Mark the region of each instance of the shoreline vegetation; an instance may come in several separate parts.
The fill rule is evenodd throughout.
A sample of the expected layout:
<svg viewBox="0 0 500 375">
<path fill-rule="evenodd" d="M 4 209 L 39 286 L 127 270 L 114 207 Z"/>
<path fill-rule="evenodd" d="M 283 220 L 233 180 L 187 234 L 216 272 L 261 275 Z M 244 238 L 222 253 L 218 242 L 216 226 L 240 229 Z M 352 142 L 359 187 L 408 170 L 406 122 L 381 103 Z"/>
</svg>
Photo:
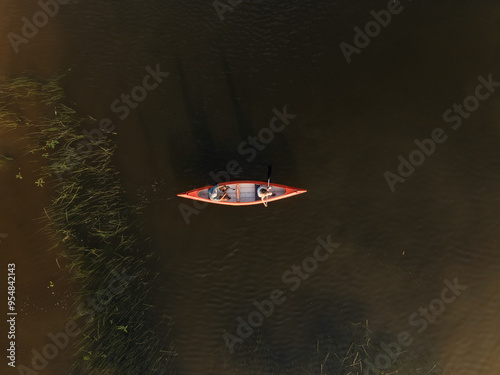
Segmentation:
<svg viewBox="0 0 500 375">
<path fill-rule="evenodd" d="M 82 127 L 95 122 L 89 117 L 83 118 L 67 104 L 62 86 L 64 76 L 59 76 L 43 82 L 30 72 L 14 78 L 0 77 L 0 91 L 2 95 L 0 106 L 0 133 L 24 127 L 38 146 L 27 151 L 40 161 L 38 186 L 53 189 L 52 205 L 45 209 L 47 228 L 55 243 L 63 245 L 63 255 L 67 260 L 67 269 L 78 290 L 75 306 L 77 313 L 74 317 L 82 332 L 74 343 L 77 352 L 72 374 L 167 374 L 171 372 L 176 354 L 171 337 L 172 323 L 169 317 L 159 317 L 154 308 L 150 288 L 155 276 L 151 271 L 152 257 L 145 239 L 140 236 L 136 218 L 142 208 L 128 203 L 121 187 L 118 174 L 110 162 L 115 148 L 105 139 L 96 143 L 91 153 L 75 153 L 78 143 L 85 138 L 81 133 Z M 126 276 L 126 281 L 116 286 L 117 274 Z M 90 307 L 88 302 L 96 300 L 100 303 Z M 2 157 L 2 164 L 8 163 L 8 157 Z M 109 294 L 109 288 L 114 282 L 115 288 Z"/>
</svg>

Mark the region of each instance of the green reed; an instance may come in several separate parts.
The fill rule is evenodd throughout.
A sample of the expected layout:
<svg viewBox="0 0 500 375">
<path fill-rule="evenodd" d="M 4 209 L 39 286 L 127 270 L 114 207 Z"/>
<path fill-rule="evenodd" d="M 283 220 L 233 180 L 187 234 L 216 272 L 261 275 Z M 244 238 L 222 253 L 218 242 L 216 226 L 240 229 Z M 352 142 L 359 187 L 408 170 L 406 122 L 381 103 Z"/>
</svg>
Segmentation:
<svg viewBox="0 0 500 375">
<path fill-rule="evenodd" d="M 44 82 L 32 74 L 25 74 L 11 79 L 0 78 L 0 90 L 2 94 L 0 106 L 0 132 L 21 128 L 28 129 L 33 146 L 25 152 L 40 160 L 43 165 L 38 171 L 38 186 L 49 186 L 54 192 L 52 205 L 46 208 L 44 215 L 48 222 L 47 229 L 63 247 L 69 273 L 78 290 L 75 306 L 80 306 L 80 312 L 74 317 L 82 330 L 77 343 L 77 356 L 72 370 L 74 374 L 168 374 L 176 355 L 170 339 L 171 320 L 166 317 L 159 318 L 152 304 L 151 284 L 155 277 L 151 271 L 152 257 L 144 240 L 138 233 L 137 215 L 142 208 L 128 203 L 117 172 L 110 161 L 116 147 L 106 140 L 95 144 L 90 154 L 78 153 L 78 143 L 85 138 L 81 133 L 84 126 L 95 126 L 93 119 L 79 115 L 65 99 L 61 75 Z M 97 301 L 97 308 L 90 307 L 90 302 L 107 290 L 116 273 L 133 276 L 122 283 L 122 287 L 107 303 Z M 87 313 L 93 311 L 93 318 Z"/>
</svg>

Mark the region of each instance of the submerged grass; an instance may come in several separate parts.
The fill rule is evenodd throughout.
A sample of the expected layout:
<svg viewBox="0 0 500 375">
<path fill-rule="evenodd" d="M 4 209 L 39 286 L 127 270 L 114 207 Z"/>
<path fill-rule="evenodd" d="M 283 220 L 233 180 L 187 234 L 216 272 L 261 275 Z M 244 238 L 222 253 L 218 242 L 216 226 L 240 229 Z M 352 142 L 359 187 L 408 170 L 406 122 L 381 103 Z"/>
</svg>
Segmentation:
<svg viewBox="0 0 500 375">
<path fill-rule="evenodd" d="M 426 352 L 417 352 L 413 346 L 405 347 L 395 351 L 391 358 L 385 350 L 387 344 L 397 342 L 397 338 L 387 334 L 374 333 L 369 329 L 368 321 L 356 323 L 351 323 L 329 335 L 318 335 L 316 339 L 316 345 L 305 352 L 292 354 L 279 351 L 270 344 L 266 337 L 258 334 L 254 339 L 247 339 L 242 347 L 233 354 L 223 350 L 221 353 L 224 373 L 247 375 L 259 375 L 264 373 L 271 375 L 386 375 L 441 375 L 442 373 L 430 354 Z M 386 361 L 377 357 L 385 357 Z"/>
<path fill-rule="evenodd" d="M 12 79 L 0 78 L 0 90 L 3 102 L 0 107 L 1 132 L 26 126 L 37 145 L 26 151 L 39 157 L 44 166 L 39 169 L 39 186 L 50 186 L 56 194 L 50 207 L 44 211 L 50 228 L 59 242 L 64 242 L 64 255 L 68 260 L 69 271 L 79 290 L 77 301 L 78 314 L 75 318 L 82 331 L 77 346 L 77 356 L 72 373 L 80 374 L 168 374 L 175 356 L 169 333 L 171 323 L 167 317 L 159 318 L 152 305 L 150 287 L 155 275 L 150 271 L 151 259 L 144 239 L 140 238 L 134 218 L 141 208 L 127 203 L 118 174 L 111 164 L 114 147 L 106 139 L 94 144 L 92 152 L 88 154 L 81 152 L 78 143 L 85 138 L 81 133 L 82 127 L 93 121 L 80 116 L 66 103 L 60 76 L 44 82 L 29 73 Z M 116 286 L 116 276 L 124 275 L 120 287 L 110 291 L 110 285 Z"/>
</svg>

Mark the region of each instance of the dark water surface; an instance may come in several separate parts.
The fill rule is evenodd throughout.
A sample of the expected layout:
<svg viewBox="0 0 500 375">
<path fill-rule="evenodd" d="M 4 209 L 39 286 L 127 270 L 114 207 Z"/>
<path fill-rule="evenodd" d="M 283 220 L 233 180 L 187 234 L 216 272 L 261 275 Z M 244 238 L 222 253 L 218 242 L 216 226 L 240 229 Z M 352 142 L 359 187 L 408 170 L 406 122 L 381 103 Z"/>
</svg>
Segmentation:
<svg viewBox="0 0 500 375">
<path fill-rule="evenodd" d="M 500 89 L 496 89 L 455 131 L 442 114 L 475 92 L 479 75 L 500 83 L 500 3 L 493 1 L 401 1 L 402 10 L 348 65 L 338 45 L 342 42 L 353 44 L 355 26 L 364 27 L 372 18 L 369 11 L 387 9 L 386 1 L 243 1 L 220 20 L 210 1 L 126 2 L 76 2 L 61 6 L 60 13 L 16 55 L 6 39 L 2 40 L 2 73 L 10 74 L 32 69 L 45 76 L 70 67 L 67 93 L 79 112 L 98 119 L 109 118 L 116 127 L 112 140 L 119 146 L 114 159 L 131 202 L 144 202 L 144 232 L 149 238 L 159 274 L 153 287 L 158 311 L 174 320 L 173 336 L 178 353 L 173 369 L 179 374 L 218 374 L 325 373 L 315 362 L 321 337 L 332 337 L 341 349 L 352 342 L 350 323 L 364 323 L 387 344 L 406 331 L 414 342 L 405 349 L 420 360 L 421 373 L 407 367 L 400 374 L 426 373 L 435 366 L 446 374 L 498 374 L 500 370 L 498 334 L 499 288 Z M 33 220 L 42 216 L 50 194 L 26 198 L 31 192 L 18 189 L 10 174 L 17 173 L 17 167 L 2 172 L 3 217 L 0 231 L 10 235 L 0 246 L 19 267 L 19 297 L 28 311 L 20 327 L 18 362 L 29 364 L 31 348 L 42 348 L 48 332 L 61 330 L 69 313 L 66 309 L 68 288 L 55 263 L 50 241 L 34 234 L 39 229 Z M 242 169 L 236 179 L 266 180 L 266 165 L 273 164 L 272 181 L 308 189 L 308 194 L 264 206 L 237 208 L 211 205 L 184 219 L 179 204 L 194 205 L 174 196 L 178 193 L 214 182 L 209 172 L 225 171 L 230 160 L 236 160 Z M 231 356 L 225 344 L 223 333 L 236 334 L 239 316 L 247 319 L 257 301 L 267 300 L 274 289 L 282 290 L 286 299 Z M 430 138 L 434 128 L 442 128 L 448 137 L 392 193 L 383 173 L 397 173 L 400 155 L 406 158 L 417 148 L 413 140 Z M 148 67 L 170 73 L 122 121 L 109 105 L 142 83 Z M 269 125 L 274 109 L 284 110 L 297 116 L 251 160 L 237 151 L 240 144 Z M 293 283 L 283 283 L 282 274 L 312 255 L 320 237 L 341 245 L 292 292 Z M 2 35 L 21 29 L 20 18 L 38 11 L 37 5 L 2 4 Z M 71 361 L 70 350 L 52 361 L 43 374 L 66 374 Z M 428 326 L 413 314 L 423 307 L 439 312 Z M 20 145 L 2 136 L 0 150 L 22 156 Z M 455 282 L 468 288 L 442 292 Z M 46 286 L 57 277 L 62 278 L 53 290 Z"/>
</svg>

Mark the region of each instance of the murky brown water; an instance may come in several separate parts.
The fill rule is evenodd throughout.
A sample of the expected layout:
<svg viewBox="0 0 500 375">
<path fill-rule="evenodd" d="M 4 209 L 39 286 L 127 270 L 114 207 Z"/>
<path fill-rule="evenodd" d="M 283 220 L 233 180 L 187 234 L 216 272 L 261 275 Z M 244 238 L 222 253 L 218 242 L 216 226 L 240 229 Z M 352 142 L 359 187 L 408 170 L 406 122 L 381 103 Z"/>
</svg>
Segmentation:
<svg viewBox="0 0 500 375">
<path fill-rule="evenodd" d="M 175 321 L 174 338 L 179 353 L 174 367 L 178 374 L 299 373 L 317 352 L 317 336 L 332 336 L 341 346 L 351 341 L 344 326 L 368 320 L 371 331 L 385 334 L 386 343 L 406 331 L 414 341 L 406 350 L 417 355 L 427 353 L 443 374 L 496 374 L 500 371 L 498 336 L 499 239 L 500 91 L 491 92 L 455 131 L 442 113 L 475 92 L 479 76 L 500 82 L 498 31 L 500 5 L 493 1 L 428 2 L 402 1 L 402 10 L 348 65 L 338 44 L 353 43 L 355 25 L 363 28 L 372 18 L 370 10 L 388 9 L 385 1 L 330 2 L 242 2 L 220 20 L 210 2 L 122 3 L 89 1 L 62 5 L 57 15 L 16 55 L 5 37 L 0 40 L 0 73 L 11 74 L 30 69 L 47 76 L 71 67 L 68 95 L 82 114 L 111 119 L 116 128 L 116 163 L 131 201 L 146 201 L 143 230 L 150 238 L 160 275 L 154 287 L 157 309 Z M 32 347 L 41 351 L 49 332 L 62 331 L 71 303 L 70 287 L 57 264 L 40 218 L 50 201 L 50 186 L 44 190 L 25 184 L 36 165 L 24 152 L 20 133 L 0 137 L 0 151 L 14 156 L 15 161 L 2 169 L 0 232 L 10 235 L 0 243 L 3 264 L 16 261 L 18 306 L 24 307 L 18 323 L 18 364 L 30 364 Z M 243 168 L 238 178 L 265 180 L 267 164 L 273 164 L 273 181 L 309 189 L 305 195 L 263 207 L 237 208 L 210 206 L 184 220 L 178 205 L 193 203 L 174 198 L 175 194 L 213 182 L 209 173 L 223 171 L 233 158 Z M 223 333 L 236 334 L 239 316 L 246 318 L 255 308 L 253 302 L 268 299 L 274 289 L 281 289 L 287 298 L 231 356 L 226 353 Z M 442 128 L 448 137 L 392 193 L 383 175 L 387 170 L 397 174 L 398 154 L 406 158 L 416 147 L 414 139 L 430 138 L 434 128 Z M 313 254 L 318 236 L 342 245 L 294 291 L 282 279 L 283 273 Z M 147 66 L 157 67 L 170 74 L 122 121 L 109 105 L 144 81 Z M 283 110 L 298 115 L 250 162 L 238 152 L 239 144 L 269 125 L 274 109 Z M 1 5 L 0 35 L 21 30 L 21 17 L 34 15 L 39 6 L 4 1 Z M 42 374 L 66 374 L 72 359 L 68 350 L 54 359 Z M 411 318 L 422 306 L 439 312 L 433 323 L 410 323 Z M 468 289 L 442 293 L 455 280 Z M 22 181 L 14 177 L 19 167 L 28 176 Z M 0 373 L 18 373 L 3 365 Z M 244 358 L 253 363 L 241 369 Z M 309 373 L 320 374 L 322 369 L 316 367 Z"/>
</svg>

